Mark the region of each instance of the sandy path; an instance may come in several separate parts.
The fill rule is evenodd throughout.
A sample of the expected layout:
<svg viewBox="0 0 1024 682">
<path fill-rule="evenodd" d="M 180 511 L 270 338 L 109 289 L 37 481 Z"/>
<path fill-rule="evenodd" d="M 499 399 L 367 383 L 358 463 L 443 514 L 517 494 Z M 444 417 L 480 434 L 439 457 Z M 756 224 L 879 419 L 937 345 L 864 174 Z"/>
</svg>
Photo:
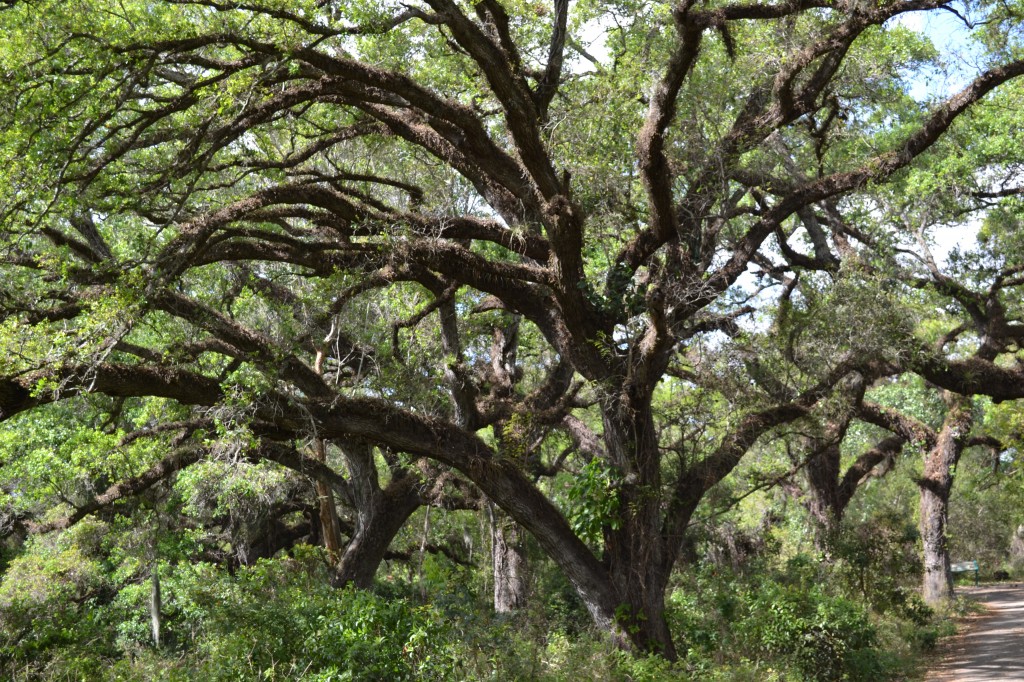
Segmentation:
<svg viewBox="0 0 1024 682">
<path fill-rule="evenodd" d="M 958 593 L 967 595 L 987 605 L 990 611 L 970 624 L 964 633 L 955 637 L 945 649 L 945 655 L 941 664 L 932 669 L 925 679 L 929 682 L 982 682 L 1006 680 L 1024 681 L 1024 584 L 1008 584 L 975 588 L 959 588 Z"/>
</svg>

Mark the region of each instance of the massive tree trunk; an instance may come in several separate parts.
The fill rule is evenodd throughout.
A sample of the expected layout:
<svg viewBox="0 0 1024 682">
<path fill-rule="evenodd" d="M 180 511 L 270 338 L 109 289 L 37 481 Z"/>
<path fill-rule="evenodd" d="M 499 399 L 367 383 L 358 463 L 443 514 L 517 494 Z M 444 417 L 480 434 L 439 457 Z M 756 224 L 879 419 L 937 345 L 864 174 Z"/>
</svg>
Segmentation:
<svg viewBox="0 0 1024 682">
<path fill-rule="evenodd" d="M 377 570 L 396 535 L 411 515 L 422 503 L 416 478 L 402 470 L 396 472 L 384 490 L 379 487 L 378 475 L 371 448 L 366 442 L 351 441 L 343 444 L 342 450 L 349 468 L 356 513 L 356 524 L 352 535 L 341 556 L 334 578 L 335 585 L 340 586 L 351 583 L 363 589 L 372 587 Z"/>
<path fill-rule="evenodd" d="M 527 562 L 524 532 L 518 524 L 499 509 L 489 502 L 488 509 L 491 534 L 494 589 L 494 610 L 498 613 L 510 613 L 525 607 L 528 593 L 527 578 Z"/>
<path fill-rule="evenodd" d="M 948 517 L 949 485 L 925 479 L 919 483 L 921 491 L 920 504 L 920 530 L 923 547 L 923 577 L 922 594 L 925 601 L 931 605 L 939 604 L 953 596 L 953 584 L 946 535 L 946 524 Z"/>
<path fill-rule="evenodd" d="M 840 502 L 838 491 L 840 463 L 840 448 L 838 442 L 829 443 L 819 452 L 813 454 L 807 462 L 806 473 L 810 494 L 805 503 L 811 518 L 814 537 L 815 548 L 827 558 L 831 557 L 845 508 Z"/>
<path fill-rule="evenodd" d="M 619 474 L 617 511 L 614 528 L 610 523 L 605 526 L 605 560 L 612 583 L 622 606 L 628 607 L 622 624 L 632 635 L 633 641 L 641 649 L 658 653 L 673 661 L 677 656 L 665 615 L 665 596 L 671 564 L 666 558 L 666 546 L 662 535 L 661 502 L 661 463 L 657 437 L 648 395 L 639 399 L 621 394 L 606 402 L 603 416 L 604 438 L 609 460 Z"/>
<path fill-rule="evenodd" d="M 928 452 L 922 477 L 918 482 L 920 490 L 920 530 L 923 548 L 923 576 L 922 595 L 927 604 L 936 605 L 953 597 L 953 584 L 946 532 L 950 494 L 953 482 L 953 472 L 960 458 L 973 422 L 969 398 L 945 394 L 948 410 L 934 447 Z"/>
</svg>

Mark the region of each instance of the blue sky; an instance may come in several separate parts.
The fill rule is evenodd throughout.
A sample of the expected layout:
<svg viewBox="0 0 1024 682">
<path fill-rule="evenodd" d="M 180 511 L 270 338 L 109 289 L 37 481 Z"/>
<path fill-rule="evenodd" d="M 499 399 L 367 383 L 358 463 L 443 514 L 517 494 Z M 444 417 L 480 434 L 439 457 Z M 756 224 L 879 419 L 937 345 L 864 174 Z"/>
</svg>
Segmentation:
<svg viewBox="0 0 1024 682">
<path fill-rule="evenodd" d="M 944 62 L 944 68 L 918 80 L 911 89 L 911 94 L 915 99 L 922 101 L 936 97 L 945 98 L 964 87 L 980 70 L 978 55 L 981 53 L 970 37 L 970 30 L 961 18 L 948 11 L 932 11 L 910 12 L 902 15 L 896 20 L 911 30 L 927 35 L 939 51 Z M 964 10 L 958 8 L 962 15 Z"/>
</svg>

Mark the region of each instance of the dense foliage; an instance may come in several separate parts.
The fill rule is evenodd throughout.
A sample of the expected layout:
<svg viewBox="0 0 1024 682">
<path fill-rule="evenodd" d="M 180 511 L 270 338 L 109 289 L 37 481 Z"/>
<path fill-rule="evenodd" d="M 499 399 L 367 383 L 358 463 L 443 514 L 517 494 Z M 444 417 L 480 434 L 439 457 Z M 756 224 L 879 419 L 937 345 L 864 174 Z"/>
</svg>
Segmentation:
<svg viewBox="0 0 1024 682">
<path fill-rule="evenodd" d="M 953 595 L 952 557 L 1016 571 L 1024 557 L 1018 464 L 1024 392 L 1024 104 L 1024 8 L 1017 1 L 797 0 L 776 3 L 555 0 L 277 1 L 159 0 L 0 2 L 0 635 L 0 672 L 27 678 L 412 679 L 728 676 L 756 679 L 878 679 L 935 642 L 933 611 Z"/>
</svg>

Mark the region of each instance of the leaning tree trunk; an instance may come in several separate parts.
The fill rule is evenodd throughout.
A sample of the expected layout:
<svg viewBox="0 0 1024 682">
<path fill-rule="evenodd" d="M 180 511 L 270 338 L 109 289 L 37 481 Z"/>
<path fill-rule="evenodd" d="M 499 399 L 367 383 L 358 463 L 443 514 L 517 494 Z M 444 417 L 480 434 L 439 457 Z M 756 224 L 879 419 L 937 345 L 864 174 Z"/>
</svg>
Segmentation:
<svg viewBox="0 0 1024 682">
<path fill-rule="evenodd" d="M 342 448 L 349 468 L 356 511 L 356 526 L 338 564 L 333 581 L 337 587 L 351 583 L 360 588 L 367 589 L 372 587 L 376 573 L 394 538 L 411 515 L 422 503 L 415 476 L 396 473 L 386 488 L 381 490 L 371 447 L 364 442 L 346 442 Z"/>
<path fill-rule="evenodd" d="M 525 539 L 525 533 L 518 524 L 500 509 L 489 503 L 488 510 L 491 533 L 494 588 L 494 612 L 499 613 L 510 613 L 526 607 L 527 593 L 527 563 Z"/>
<path fill-rule="evenodd" d="M 950 494 L 953 482 L 953 472 L 960 458 L 973 422 L 969 400 L 961 396 L 946 395 L 949 408 L 934 448 L 927 455 L 923 475 L 918 483 L 920 491 L 920 530 L 923 548 L 923 573 L 922 595 L 927 604 L 937 605 L 953 597 L 953 585 L 946 531 Z"/>
</svg>

